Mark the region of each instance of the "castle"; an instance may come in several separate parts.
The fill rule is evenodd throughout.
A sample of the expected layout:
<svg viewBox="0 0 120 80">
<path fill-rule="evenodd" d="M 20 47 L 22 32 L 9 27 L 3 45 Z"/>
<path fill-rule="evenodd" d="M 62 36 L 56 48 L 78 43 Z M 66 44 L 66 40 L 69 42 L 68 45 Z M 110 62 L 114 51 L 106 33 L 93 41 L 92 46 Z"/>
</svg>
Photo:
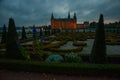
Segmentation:
<svg viewBox="0 0 120 80">
<path fill-rule="evenodd" d="M 75 12 L 73 18 L 70 17 L 70 13 L 69 11 L 68 16 L 67 18 L 55 18 L 52 12 L 51 19 L 51 28 L 54 29 L 64 29 L 71 30 L 75 30 L 77 26 L 77 21 L 76 14 Z"/>
</svg>

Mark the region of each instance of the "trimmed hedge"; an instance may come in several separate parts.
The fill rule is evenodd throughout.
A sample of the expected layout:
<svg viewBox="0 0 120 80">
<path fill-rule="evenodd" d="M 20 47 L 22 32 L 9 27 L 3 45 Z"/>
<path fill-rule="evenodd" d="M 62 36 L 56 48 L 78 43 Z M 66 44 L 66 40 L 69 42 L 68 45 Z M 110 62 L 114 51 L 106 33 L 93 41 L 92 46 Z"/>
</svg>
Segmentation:
<svg viewBox="0 0 120 80">
<path fill-rule="evenodd" d="M 108 42 L 105 44 L 110 45 L 120 45 L 120 42 Z"/>
<path fill-rule="evenodd" d="M 59 43 L 53 44 L 49 44 L 45 46 L 44 45 L 44 50 L 50 50 L 50 48 L 58 48 L 62 45 L 68 42 L 66 41 L 60 41 Z"/>
<path fill-rule="evenodd" d="M 81 47 L 79 47 L 75 49 L 65 49 L 53 48 L 48 49 L 53 52 L 78 52 L 83 50 L 83 48 Z"/>
<path fill-rule="evenodd" d="M 60 41 L 59 43 L 53 44 L 49 44 L 45 46 L 44 45 L 44 50 L 55 52 L 78 52 L 83 50 L 83 47 L 79 46 L 78 48 L 74 49 L 59 49 L 59 47 L 67 43 L 67 41 Z M 84 47 L 84 44 L 83 45 Z"/>
<path fill-rule="evenodd" d="M 120 40 L 118 39 L 107 39 L 106 42 L 107 45 L 120 45 Z"/>
<path fill-rule="evenodd" d="M 6 44 L 1 44 L 0 42 L 0 49 L 2 49 L 6 48 Z"/>
<path fill-rule="evenodd" d="M 120 72 L 120 64 L 88 64 L 72 63 L 55 63 L 39 62 L 26 61 L 20 60 L 12 60 L 0 59 L 0 69 L 5 69 L 17 71 L 28 71 L 33 72 L 48 73 L 63 74 L 73 74 L 88 75 L 92 75 L 96 76 L 95 75 L 99 76 L 103 75 L 103 76 L 107 75 L 108 76 L 119 76 Z"/>
<path fill-rule="evenodd" d="M 25 43 L 31 41 L 32 41 L 32 37 L 29 38 L 28 38 L 25 40 L 19 39 L 20 44 L 21 43 Z"/>
<path fill-rule="evenodd" d="M 87 46 L 87 43 L 83 43 L 85 42 L 81 43 L 83 42 L 79 43 L 76 41 L 74 41 L 73 44 L 75 46 Z"/>
</svg>

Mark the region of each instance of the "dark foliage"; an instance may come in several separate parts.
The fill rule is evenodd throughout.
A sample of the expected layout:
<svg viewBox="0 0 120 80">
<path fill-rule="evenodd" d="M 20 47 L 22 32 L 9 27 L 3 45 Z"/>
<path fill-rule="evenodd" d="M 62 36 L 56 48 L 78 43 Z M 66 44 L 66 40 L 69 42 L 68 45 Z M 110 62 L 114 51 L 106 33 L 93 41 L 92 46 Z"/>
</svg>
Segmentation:
<svg viewBox="0 0 120 80">
<path fill-rule="evenodd" d="M 106 51 L 105 38 L 104 25 L 104 21 L 103 16 L 101 13 L 99 20 L 98 26 L 96 30 L 96 35 L 95 39 L 91 53 L 91 61 L 94 63 L 105 63 L 106 61 Z"/>
<path fill-rule="evenodd" d="M 35 25 L 33 25 L 33 40 L 35 41 L 37 38 L 37 31 Z"/>
<path fill-rule="evenodd" d="M 83 63 L 85 64 L 81 63 L 82 64 L 78 63 L 62 63 L 50 62 L 52 63 L 44 62 L 30 61 L 14 60 L 0 60 L 0 65 L 1 63 L 0 68 L 2 69 L 6 69 L 15 71 L 19 71 L 34 72 L 45 73 L 60 74 L 76 75 L 78 74 L 79 75 L 94 76 L 119 76 L 120 72 L 120 65 L 118 64 L 87 64 Z"/>
<path fill-rule="evenodd" d="M 1 43 L 6 43 L 6 35 L 7 37 L 6 27 L 4 23 L 2 35 Z"/>
<path fill-rule="evenodd" d="M 43 36 L 43 29 L 42 31 L 43 27 L 40 27 L 40 36 Z"/>
<path fill-rule="evenodd" d="M 22 38 L 20 39 L 25 40 L 27 39 L 25 29 L 24 25 L 22 28 Z"/>
<path fill-rule="evenodd" d="M 12 18 L 9 19 L 8 31 L 7 36 L 6 49 L 6 57 L 8 58 L 19 59 L 23 58 L 23 57 L 20 50 L 20 44 L 19 46 L 20 42 L 19 44 L 17 34 L 14 21 L 14 19 Z"/>
</svg>

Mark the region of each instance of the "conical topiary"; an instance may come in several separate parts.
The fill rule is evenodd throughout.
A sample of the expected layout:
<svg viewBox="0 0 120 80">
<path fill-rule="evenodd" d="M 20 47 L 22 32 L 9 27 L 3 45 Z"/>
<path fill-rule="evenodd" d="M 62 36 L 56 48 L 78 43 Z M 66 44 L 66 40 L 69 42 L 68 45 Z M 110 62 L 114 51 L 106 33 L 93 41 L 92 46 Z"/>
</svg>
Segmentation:
<svg viewBox="0 0 120 80">
<path fill-rule="evenodd" d="M 25 29 L 24 25 L 22 28 L 22 38 L 20 39 L 25 40 L 27 39 Z"/>
<path fill-rule="evenodd" d="M 106 49 L 105 38 L 104 25 L 104 21 L 102 13 L 100 16 L 98 25 L 96 29 L 96 34 L 94 43 L 92 48 L 91 55 L 91 59 L 92 63 L 105 63 L 106 61 Z"/>
<path fill-rule="evenodd" d="M 20 50 L 20 46 L 19 48 L 20 42 L 19 44 L 16 30 L 14 20 L 15 19 L 11 18 L 9 20 L 8 31 L 7 35 L 7 39 L 6 42 L 7 40 L 6 45 L 6 56 L 7 58 L 18 59 L 23 59 L 23 57 Z"/>
</svg>

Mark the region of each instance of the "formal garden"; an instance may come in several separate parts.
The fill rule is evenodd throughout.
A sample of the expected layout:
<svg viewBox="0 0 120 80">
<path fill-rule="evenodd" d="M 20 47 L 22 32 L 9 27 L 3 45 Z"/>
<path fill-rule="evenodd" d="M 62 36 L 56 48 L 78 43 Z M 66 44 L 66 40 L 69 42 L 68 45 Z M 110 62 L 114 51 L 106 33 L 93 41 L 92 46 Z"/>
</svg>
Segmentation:
<svg viewBox="0 0 120 80">
<path fill-rule="evenodd" d="M 104 22 L 103 15 L 100 15 L 98 26 L 96 30 L 96 32 L 66 32 L 56 31 L 49 32 L 51 31 L 44 29 L 46 28 L 39 28 L 39 31 L 37 31 L 35 25 L 33 25 L 32 32 L 27 34 L 24 25 L 22 28 L 22 33 L 17 33 L 16 31 L 14 19 L 12 18 L 9 19 L 8 31 L 7 32 L 5 24 L 3 27 L 3 32 L 0 36 L 1 37 L 0 50 L 0 69 L 5 69 L 17 71 L 28 71 L 45 73 L 66 74 L 71 74 L 92 75 L 99 75 L 118 76 L 120 73 L 120 45 L 120 32 L 119 34 L 114 32 L 104 32 Z"/>
</svg>

